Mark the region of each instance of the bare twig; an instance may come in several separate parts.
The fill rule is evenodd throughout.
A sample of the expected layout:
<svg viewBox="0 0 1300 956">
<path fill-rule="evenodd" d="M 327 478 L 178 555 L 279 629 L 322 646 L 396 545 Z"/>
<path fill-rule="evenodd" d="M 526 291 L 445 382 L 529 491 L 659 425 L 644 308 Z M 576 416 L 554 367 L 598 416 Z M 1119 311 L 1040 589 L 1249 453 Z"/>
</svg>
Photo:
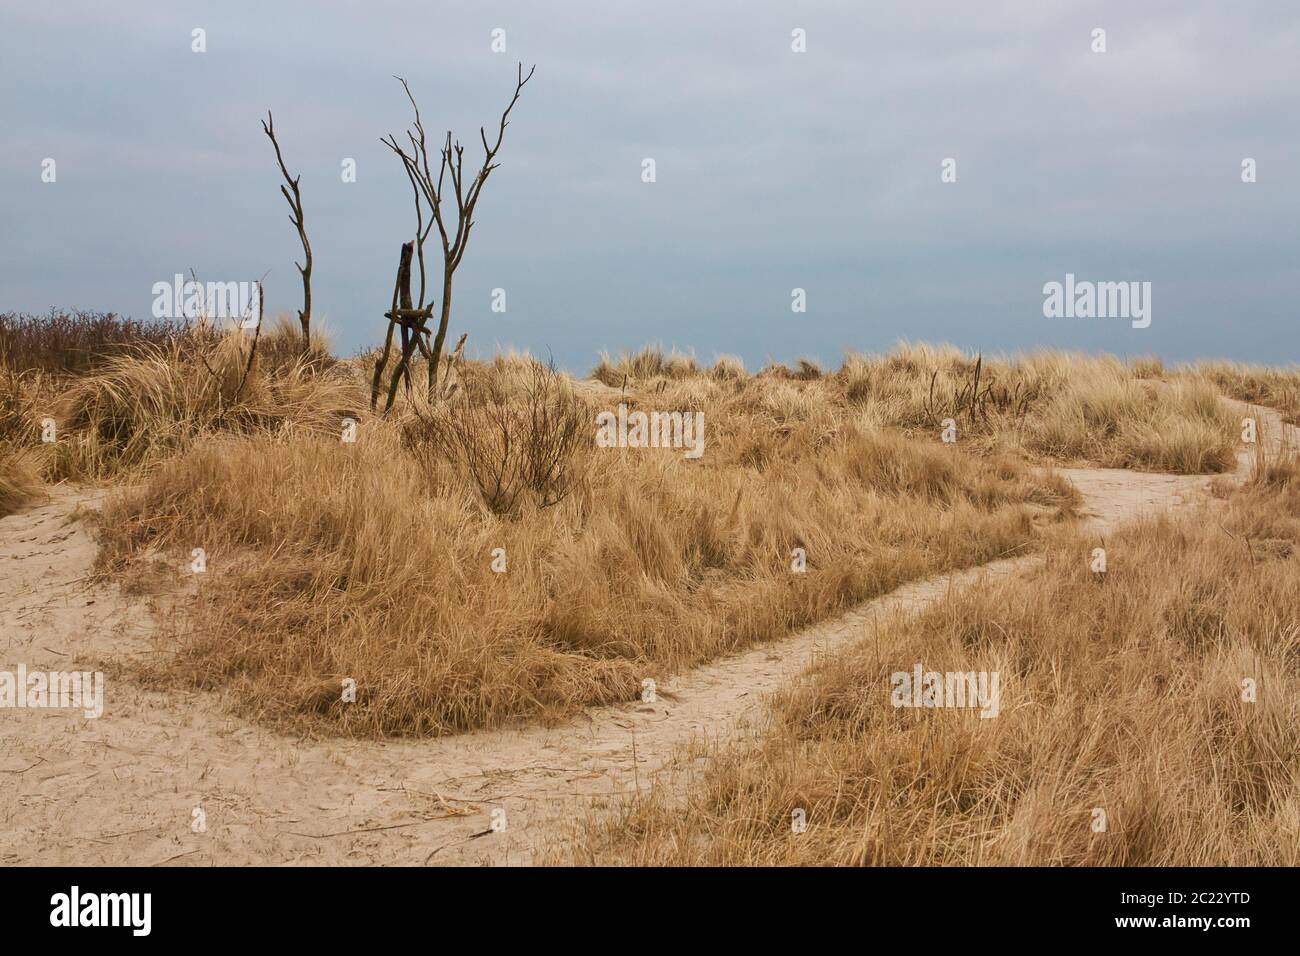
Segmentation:
<svg viewBox="0 0 1300 956">
<path fill-rule="evenodd" d="M 259 279 L 256 285 L 257 293 L 257 323 L 255 327 L 253 339 L 241 378 L 235 394 L 236 402 L 242 394 L 244 388 L 252 368 L 256 356 L 263 319 L 263 308 L 264 304 L 262 283 Z"/>
</svg>

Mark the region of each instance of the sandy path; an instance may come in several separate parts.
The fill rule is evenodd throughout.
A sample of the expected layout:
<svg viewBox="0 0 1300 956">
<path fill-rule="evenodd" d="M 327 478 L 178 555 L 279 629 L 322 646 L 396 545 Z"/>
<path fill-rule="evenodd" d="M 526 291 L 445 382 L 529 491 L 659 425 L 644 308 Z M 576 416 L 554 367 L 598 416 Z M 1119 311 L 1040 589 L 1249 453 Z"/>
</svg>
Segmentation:
<svg viewBox="0 0 1300 956">
<path fill-rule="evenodd" d="M 119 864 L 134 865 L 528 863 L 536 850 L 552 846 L 589 805 L 646 784 L 684 742 L 733 733 L 758 712 L 763 696 L 797 675 L 817 655 L 863 636 L 873 619 L 897 607 L 920 607 L 947 592 L 1024 566 L 1036 557 L 1019 558 L 911 584 L 827 623 L 684 674 L 653 704 L 637 703 L 594 709 L 558 727 L 472 733 L 433 741 L 292 740 L 240 719 L 232 702 L 219 693 L 153 692 L 112 674 L 110 662 L 148 651 L 152 614 L 143 601 L 85 582 L 97 548 L 76 511 L 96 504 L 92 496 L 57 488 L 48 502 L 0 521 L 0 669 L 108 670 L 104 717 L 91 721 L 72 711 L 0 710 L 0 864 Z M 1100 535 L 1139 515 L 1203 499 L 1211 478 L 1096 469 L 1065 469 L 1084 497 L 1089 521 Z M 1282 429 L 1277 414 L 1257 410 L 1274 445 Z M 506 829 L 490 830 L 492 811 L 504 810 Z M 206 815 L 206 831 L 193 830 L 195 808 Z M 1250 458 L 1243 452 L 1236 475 L 1244 477 Z"/>
</svg>

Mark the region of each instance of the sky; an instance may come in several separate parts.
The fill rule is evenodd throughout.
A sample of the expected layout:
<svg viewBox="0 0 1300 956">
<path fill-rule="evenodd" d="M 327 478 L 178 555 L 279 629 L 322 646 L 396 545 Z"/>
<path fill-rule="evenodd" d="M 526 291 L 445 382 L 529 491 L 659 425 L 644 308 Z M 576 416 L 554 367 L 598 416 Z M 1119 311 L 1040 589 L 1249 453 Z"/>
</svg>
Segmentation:
<svg viewBox="0 0 1300 956">
<path fill-rule="evenodd" d="M 313 313 L 344 355 L 382 340 L 400 245 L 415 233 L 411 185 L 380 137 L 405 131 L 412 114 L 394 73 L 410 81 L 432 140 L 452 129 L 477 165 L 480 126 L 494 127 L 514 87 L 517 60 L 537 69 L 516 106 L 454 284 L 450 338 L 467 331 L 470 356 L 523 349 L 577 372 L 600 356 L 652 344 L 709 359 L 738 354 L 749 368 L 805 356 L 834 367 L 846 351 L 885 351 L 900 339 L 944 342 L 989 353 L 1056 347 L 1182 361 L 1211 356 L 1279 364 L 1300 361 L 1300 5 L 1291 0 L 1224 2 L 726 2 L 417 2 L 3 2 L 0 7 L 0 312 L 76 308 L 150 317 L 154 284 L 184 272 L 212 282 L 264 279 L 269 313 L 299 308 L 298 246 L 271 146 L 258 122 L 270 108 L 289 170 L 300 173 L 305 219 L 314 254 Z M 1075 281 L 1150 283 L 1151 324 L 1143 329 L 1122 318 L 1044 316 L 1045 283 Z M 493 289 L 504 289 L 505 312 L 492 311 Z M 1254 159 L 1255 182 L 1242 182 L 1245 159 Z M 946 159 L 955 160 L 955 182 L 942 181 Z M 504 30 L 505 51 L 493 50 L 493 30 Z M 654 159 L 655 181 L 643 181 L 645 159 Z"/>
</svg>

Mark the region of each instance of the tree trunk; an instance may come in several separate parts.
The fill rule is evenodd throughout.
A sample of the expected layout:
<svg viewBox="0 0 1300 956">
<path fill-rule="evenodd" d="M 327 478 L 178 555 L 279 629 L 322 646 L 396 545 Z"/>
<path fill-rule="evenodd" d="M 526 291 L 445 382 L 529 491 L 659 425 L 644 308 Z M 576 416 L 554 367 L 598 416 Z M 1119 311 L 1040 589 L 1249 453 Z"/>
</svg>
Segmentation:
<svg viewBox="0 0 1300 956">
<path fill-rule="evenodd" d="M 380 391 L 380 384 L 391 354 L 394 328 L 396 324 L 396 313 L 401 299 L 402 289 L 406 289 L 406 297 L 409 302 L 411 262 L 414 248 L 413 241 L 402 244 L 392 302 L 391 315 L 382 355 L 376 362 L 371 389 L 371 409 L 375 409 Z"/>
<path fill-rule="evenodd" d="M 385 408 L 385 414 L 392 408 L 400 382 L 405 378 L 409 388 L 410 382 L 409 363 L 415 349 L 415 343 L 419 341 L 419 333 L 411 329 L 404 323 L 399 323 L 402 329 L 402 353 L 389 385 Z M 414 246 L 414 241 L 403 244 L 402 260 L 399 272 L 395 298 L 399 303 L 401 309 L 411 309 L 411 263 Z M 392 319 L 397 321 L 397 313 L 395 309 Z"/>
<path fill-rule="evenodd" d="M 450 314 L 452 281 L 453 275 L 450 270 L 446 270 L 444 274 L 443 295 L 439 326 L 433 343 L 432 352 L 428 373 L 428 398 L 433 401 L 437 384 L 437 372 L 449 322 Z"/>
</svg>

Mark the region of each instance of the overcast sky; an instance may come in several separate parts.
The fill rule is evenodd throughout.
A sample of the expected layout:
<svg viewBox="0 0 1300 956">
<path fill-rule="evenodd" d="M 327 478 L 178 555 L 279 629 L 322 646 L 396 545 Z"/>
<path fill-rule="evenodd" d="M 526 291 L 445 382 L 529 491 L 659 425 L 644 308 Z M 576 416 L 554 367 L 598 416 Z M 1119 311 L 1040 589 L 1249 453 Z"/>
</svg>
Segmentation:
<svg viewBox="0 0 1300 956">
<path fill-rule="evenodd" d="M 900 338 L 946 341 L 987 352 L 1053 346 L 1184 359 L 1211 355 L 1278 363 L 1300 360 L 1300 3 L 1278 2 L 753 2 L 431 2 L 427 0 L 117 3 L 64 1 L 0 7 L 0 311 L 73 307 L 150 316 L 153 284 L 192 270 L 209 281 L 266 278 L 268 311 L 296 309 L 302 288 L 292 261 L 301 254 L 259 118 L 272 108 L 287 164 L 299 172 L 315 260 L 314 309 L 344 353 L 381 338 L 399 246 L 415 230 L 410 185 L 379 137 L 406 129 L 410 110 L 392 74 L 408 77 L 433 137 L 453 128 L 477 161 L 479 125 L 495 123 L 513 88 L 517 59 L 538 67 L 514 114 L 454 288 L 451 336 L 468 330 L 471 355 L 514 346 L 584 371 L 600 353 L 655 343 L 712 356 L 739 353 L 749 367 L 808 355 L 834 365 L 845 349 L 885 349 Z M 1043 286 L 1069 273 L 1083 280 L 1152 282 L 1152 325 L 1136 330 L 1126 320 L 1045 318 Z M 941 162 L 956 158 L 957 182 L 941 183 Z M 806 289 L 807 313 L 791 312 L 793 288 Z M 1242 183 L 1243 158 L 1257 161 L 1257 183 Z M 506 313 L 490 311 L 492 289 L 506 290 Z M 191 52 L 193 29 L 206 30 L 206 53 Z M 642 159 L 655 159 L 657 182 L 642 182 Z M 56 160 L 57 181 L 41 182 L 43 159 Z M 794 29 L 806 30 L 807 53 L 791 51 Z M 491 51 L 493 29 L 505 29 L 506 53 Z M 344 159 L 356 159 L 357 182 L 342 182 Z M 1106 53 L 1093 53 L 1093 29 L 1105 29 Z"/>
</svg>

